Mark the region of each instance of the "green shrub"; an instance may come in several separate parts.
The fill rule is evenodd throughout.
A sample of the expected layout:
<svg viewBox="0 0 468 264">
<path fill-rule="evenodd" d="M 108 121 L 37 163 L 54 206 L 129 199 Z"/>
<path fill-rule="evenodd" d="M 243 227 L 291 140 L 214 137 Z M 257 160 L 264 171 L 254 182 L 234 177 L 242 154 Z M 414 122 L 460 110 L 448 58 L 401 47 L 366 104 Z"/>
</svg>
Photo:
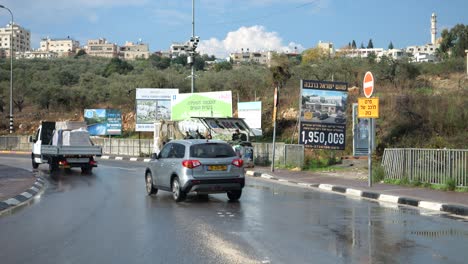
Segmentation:
<svg viewBox="0 0 468 264">
<path fill-rule="evenodd" d="M 385 173 L 384 168 L 380 165 L 374 165 L 372 169 L 372 178 L 373 182 L 380 182 L 384 180 L 385 178 Z"/>
<path fill-rule="evenodd" d="M 445 181 L 445 185 L 447 190 L 452 191 L 454 191 L 456 187 L 456 181 L 453 179 L 449 179 Z"/>
</svg>

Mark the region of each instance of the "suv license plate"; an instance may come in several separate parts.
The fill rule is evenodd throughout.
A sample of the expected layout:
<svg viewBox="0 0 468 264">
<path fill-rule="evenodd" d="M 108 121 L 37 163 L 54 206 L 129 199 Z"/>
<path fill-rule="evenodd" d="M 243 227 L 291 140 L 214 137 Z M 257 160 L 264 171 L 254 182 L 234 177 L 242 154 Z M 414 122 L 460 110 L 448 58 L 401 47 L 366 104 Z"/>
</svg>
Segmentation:
<svg viewBox="0 0 468 264">
<path fill-rule="evenodd" d="M 227 166 L 225 165 L 209 165 L 208 167 L 208 171 L 223 171 L 227 170 Z"/>
</svg>

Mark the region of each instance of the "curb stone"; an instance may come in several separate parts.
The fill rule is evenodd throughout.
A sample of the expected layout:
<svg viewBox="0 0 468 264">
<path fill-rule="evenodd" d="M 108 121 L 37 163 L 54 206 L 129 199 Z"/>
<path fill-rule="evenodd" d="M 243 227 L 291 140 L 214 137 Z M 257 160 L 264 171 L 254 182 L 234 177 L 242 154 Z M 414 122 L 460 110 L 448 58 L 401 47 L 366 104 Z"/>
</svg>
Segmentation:
<svg viewBox="0 0 468 264">
<path fill-rule="evenodd" d="M 125 161 L 142 162 L 148 162 L 152 159 L 148 158 L 135 157 L 123 156 L 115 156 L 103 155 L 99 158 L 105 160 L 112 160 Z"/>
<path fill-rule="evenodd" d="M 6 200 L 0 202 L 0 216 L 11 213 L 14 209 L 30 204 L 36 196 L 40 194 L 44 191 L 45 185 L 45 181 L 42 177 L 38 177 L 33 185 L 28 189 L 22 193 Z"/>
<path fill-rule="evenodd" d="M 261 173 L 252 171 L 246 171 L 246 175 L 253 177 L 259 177 L 280 182 L 286 182 L 300 186 L 320 189 L 345 195 L 349 195 L 355 197 L 361 197 L 366 199 L 410 206 L 432 210 L 434 211 L 438 211 L 464 217 L 468 216 L 468 207 L 462 205 L 437 203 L 432 201 L 425 201 L 407 197 L 396 196 L 392 195 L 360 190 L 336 185 L 326 184 L 315 184 L 291 181 L 277 178 L 265 173 Z"/>
</svg>

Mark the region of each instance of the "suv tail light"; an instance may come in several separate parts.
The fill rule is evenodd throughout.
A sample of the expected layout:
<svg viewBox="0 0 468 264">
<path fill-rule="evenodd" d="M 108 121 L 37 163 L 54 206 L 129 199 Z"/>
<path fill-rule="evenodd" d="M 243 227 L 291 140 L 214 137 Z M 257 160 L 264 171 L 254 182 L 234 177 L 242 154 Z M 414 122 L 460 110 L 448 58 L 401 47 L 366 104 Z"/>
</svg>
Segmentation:
<svg viewBox="0 0 468 264">
<path fill-rule="evenodd" d="M 233 165 L 237 167 L 242 167 L 243 165 L 243 160 L 241 159 L 234 159 L 232 162 Z"/>
<path fill-rule="evenodd" d="M 190 169 L 197 168 L 195 167 L 201 166 L 201 162 L 198 160 L 183 160 L 182 163 L 183 166 Z"/>
</svg>

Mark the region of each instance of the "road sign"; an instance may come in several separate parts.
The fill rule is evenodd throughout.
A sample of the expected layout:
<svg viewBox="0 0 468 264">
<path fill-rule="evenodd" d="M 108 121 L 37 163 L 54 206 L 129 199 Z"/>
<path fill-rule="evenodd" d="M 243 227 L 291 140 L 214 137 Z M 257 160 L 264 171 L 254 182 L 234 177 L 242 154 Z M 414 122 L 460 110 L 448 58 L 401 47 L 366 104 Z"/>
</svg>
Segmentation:
<svg viewBox="0 0 468 264">
<path fill-rule="evenodd" d="M 358 98 L 358 118 L 379 118 L 379 98 Z"/>
<path fill-rule="evenodd" d="M 370 98 L 372 96 L 374 89 L 374 78 L 371 72 L 367 71 L 364 77 L 363 84 L 363 88 L 364 94 L 366 98 Z"/>
</svg>

